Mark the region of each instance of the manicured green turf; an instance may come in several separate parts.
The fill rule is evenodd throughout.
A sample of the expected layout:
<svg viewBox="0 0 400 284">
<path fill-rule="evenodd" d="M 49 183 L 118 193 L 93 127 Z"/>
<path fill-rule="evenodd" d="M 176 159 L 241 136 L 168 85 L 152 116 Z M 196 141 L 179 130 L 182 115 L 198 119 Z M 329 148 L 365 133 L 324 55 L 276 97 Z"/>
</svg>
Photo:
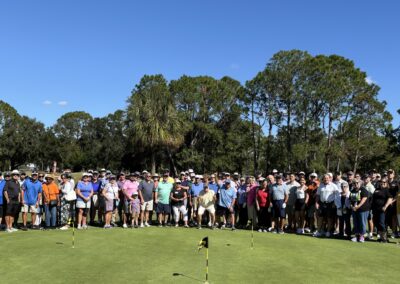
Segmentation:
<svg viewBox="0 0 400 284">
<path fill-rule="evenodd" d="M 71 248 L 71 231 L 35 231 L 8 233 L 0 232 L 0 250 L 2 258 L 0 269 L 1 283 L 172 283 L 199 283 L 204 280 L 205 251 L 197 252 L 197 244 L 202 237 L 210 236 L 210 283 L 399 283 L 400 275 L 400 246 L 395 244 L 367 243 L 363 244 L 331 239 L 317 239 L 305 236 L 285 235 L 278 235 L 267 233 L 255 233 L 255 248 L 250 250 L 250 231 L 198 230 L 194 229 L 152 228 L 143 229 L 114 229 L 108 230 L 93 228 L 86 231 L 76 231 L 76 249 Z M 174 272 L 181 275 L 173 276 Z"/>
</svg>

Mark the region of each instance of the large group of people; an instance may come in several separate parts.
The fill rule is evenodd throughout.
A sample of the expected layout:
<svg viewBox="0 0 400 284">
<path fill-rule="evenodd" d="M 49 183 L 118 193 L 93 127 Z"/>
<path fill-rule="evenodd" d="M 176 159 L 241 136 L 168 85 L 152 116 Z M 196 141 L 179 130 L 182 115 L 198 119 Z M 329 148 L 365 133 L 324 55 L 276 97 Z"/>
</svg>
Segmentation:
<svg viewBox="0 0 400 284">
<path fill-rule="evenodd" d="M 78 230 L 86 229 L 90 226 L 99 226 L 109 229 L 117 227 L 128 228 L 144 228 L 149 226 L 224 229 L 253 229 L 261 233 L 271 232 L 281 234 L 287 233 L 304 234 L 311 234 L 316 237 L 334 237 L 352 240 L 354 242 L 363 242 L 367 239 L 388 242 L 390 238 L 399 238 L 400 208 L 400 197 L 399 184 L 392 169 L 381 174 L 374 170 L 362 176 L 349 171 L 342 176 L 342 173 L 327 173 L 319 177 L 315 172 L 307 174 L 303 172 L 282 174 L 275 170 L 264 178 L 263 175 L 242 177 L 237 173 L 196 174 L 191 168 L 173 178 L 167 170 L 161 175 L 146 172 L 120 173 L 116 175 L 105 169 L 98 171 L 88 170 L 75 182 L 70 171 L 65 171 L 59 176 L 49 173 L 32 172 L 29 176 L 17 170 L 0 174 L 0 222 L 2 229 L 11 233 L 18 230 L 39 229 L 56 229 L 67 230 L 74 225 Z M 17 222 L 22 215 L 22 224 Z"/>
</svg>

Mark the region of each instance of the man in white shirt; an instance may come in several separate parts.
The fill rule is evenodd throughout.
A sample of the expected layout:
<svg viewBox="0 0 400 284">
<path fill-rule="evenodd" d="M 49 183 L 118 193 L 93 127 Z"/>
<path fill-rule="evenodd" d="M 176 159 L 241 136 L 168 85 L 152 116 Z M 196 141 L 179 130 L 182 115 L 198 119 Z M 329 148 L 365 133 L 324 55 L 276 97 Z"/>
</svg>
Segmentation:
<svg viewBox="0 0 400 284">
<path fill-rule="evenodd" d="M 324 174 L 323 181 L 317 190 L 316 199 L 316 207 L 318 218 L 318 229 L 314 236 L 318 237 L 322 236 L 324 231 L 323 229 L 325 224 L 327 228 L 325 236 L 329 238 L 333 230 L 334 221 L 336 216 L 336 203 L 340 197 L 340 191 L 336 185 L 332 182 L 329 174 Z"/>
<path fill-rule="evenodd" d="M 296 191 L 300 184 L 296 181 L 296 177 L 294 173 L 289 174 L 289 181 L 287 182 L 288 194 L 288 199 L 286 209 L 286 213 L 288 216 L 288 229 L 289 231 L 294 230 L 295 222 L 293 222 L 294 218 L 294 214 L 295 212 L 294 207 L 296 200 Z"/>
</svg>

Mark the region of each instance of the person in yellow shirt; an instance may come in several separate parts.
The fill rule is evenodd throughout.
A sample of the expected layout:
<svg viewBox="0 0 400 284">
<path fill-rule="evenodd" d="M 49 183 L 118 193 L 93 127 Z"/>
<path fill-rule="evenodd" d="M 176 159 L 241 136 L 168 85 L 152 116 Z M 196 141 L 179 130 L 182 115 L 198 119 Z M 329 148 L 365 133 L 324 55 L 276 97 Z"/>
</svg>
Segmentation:
<svg viewBox="0 0 400 284">
<path fill-rule="evenodd" d="M 214 205 L 216 200 L 216 196 L 214 191 L 209 189 L 208 185 L 204 185 L 204 189 L 199 193 L 198 200 L 199 207 L 198 210 L 198 228 L 201 229 L 201 224 L 202 216 L 206 210 L 207 212 L 208 210 L 210 217 L 210 222 L 208 223 L 208 227 L 212 229 L 214 229 L 215 217 L 215 207 Z"/>
</svg>

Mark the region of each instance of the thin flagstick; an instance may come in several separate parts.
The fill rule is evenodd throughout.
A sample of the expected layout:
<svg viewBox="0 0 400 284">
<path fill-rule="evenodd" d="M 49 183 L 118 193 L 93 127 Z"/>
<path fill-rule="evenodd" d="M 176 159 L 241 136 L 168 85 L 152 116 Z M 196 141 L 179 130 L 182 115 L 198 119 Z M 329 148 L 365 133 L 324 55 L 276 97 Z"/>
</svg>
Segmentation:
<svg viewBox="0 0 400 284">
<path fill-rule="evenodd" d="M 75 246 L 75 228 L 73 220 L 72 223 L 72 227 L 73 225 L 72 234 L 72 247 L 74 250 Z"/>
<path fill-rule="evenodd" d="M 252 225 L 251 240 L 251 249 L 255 248 L 254 247 L 254 231 L 253 220 L 251 220 Z"/>
<path fill-rule="evenodd" d="M 208 283 L 208 278 L 209 268 L 209 264 L 208 257 L 209 259 L 208 252 L 208 248 L 206 248 L 206 282 L 204 283 Z"/>
</svg>

